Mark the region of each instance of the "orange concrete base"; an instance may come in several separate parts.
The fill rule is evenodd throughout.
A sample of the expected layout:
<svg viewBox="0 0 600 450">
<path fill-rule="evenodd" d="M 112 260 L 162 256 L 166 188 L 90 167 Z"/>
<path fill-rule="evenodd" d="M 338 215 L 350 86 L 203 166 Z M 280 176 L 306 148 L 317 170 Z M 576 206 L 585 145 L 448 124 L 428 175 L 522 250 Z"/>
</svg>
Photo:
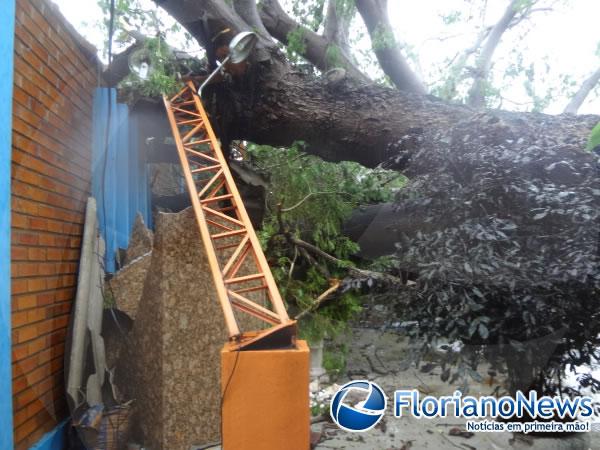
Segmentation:
<svg viewBox="0 0 600 450">
<path fill-rule="evenodd" d="M 309 383 L 309 350 L 305 341 L 297 340 L 295 349 L 248 351 L 235 351 L 235 344 L 227 343 L 221 351 L 221 390 L 225 390 L 222 410 L 223 432 L 223 450 L 308 450 L 310 438 Z"/>
</svg>

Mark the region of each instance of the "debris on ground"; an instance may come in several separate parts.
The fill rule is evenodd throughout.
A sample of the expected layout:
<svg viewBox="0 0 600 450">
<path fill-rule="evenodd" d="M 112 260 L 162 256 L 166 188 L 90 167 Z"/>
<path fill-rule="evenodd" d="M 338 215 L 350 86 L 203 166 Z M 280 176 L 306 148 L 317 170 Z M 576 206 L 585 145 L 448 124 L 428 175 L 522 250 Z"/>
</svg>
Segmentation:
<svg viewBox="0 0 600 450">
<path fill-rule="evenodd" d="M 106 331 L 105 316 L 104 264 L 105 244 L 99 233 L 95 198 L 89 197 L 87 204 L 82 247 L 79 269 L 77 291 L 65 354 L 67 397 L 72 419 L 72 425 L 77 432 L 79 439 L 90 449 L 116 450 L 122 448 L 127 442 L 132 401 L 124 401 L 114 384 L 114 372 L 108 361 L 114 364 L 114 359 L 107 358 L 107 354 L 113 355 L 115 351 L 107 350 L 104 332 Z"/>
<path fill-rule="evenodd" d="M 512 433 L 471 433 L 466 431 L 466 419 L 454 417 L 427 419 L 419 419 L 408 415 L 398 418 L 388 415 L 384 427 L 376 427 L 359 435 L 362 439 L 357 439 L 356 434 L 343 431 L 333 423 L 316 421 L 311 425 L 312 431 L 323 432 L 321 441 L 315 446 L 315 450 L 331 450 L 336 449 L 357 450 L 389 449 L 396 450 L 448 449 L 479 450 L 487 449 L 536 450 L 586 448 L 600 448 L 595 442 L 596 433 L 582 433 L 592 440 L 591 445 L 584 447 L 576 441 L 585 436 L 577 436 L 567 439 L 530 438 L 531 444 L 513 438 Z M 349 335 L 345 337 L 349 350 L 346 369 L 332 384 L 322 380 L 317 393 L 311 395 L 311 400 L 316 400 L 323 408 L 328 407 L 330 400 L 340 386 L 353 379 L 367 379 L 378 384 L 388 396 L 388 407 L 396 389 L 416 389 L 420 386 L 434 396 L 450 395 L 459 387 L 441 380 L 439 371 L 435 367 L 428 373 L 423 373 L 417 367 L 405 364 L 412 347 L 405 333 L 406 327 L 400 327 L 396 318 L 393 323 L 389 318 L 395 316 L 380 307 L 376 314 L 372 312 L 362 316 Z M 490 395 L 493 388 L 483 380 L 470 384 L 470 395 Z M 385 368 L 385 374 L 378 373 Z M 496 382 L 503 382 L 498 376 Z"/>
<path fill-rule="evenodd" d="M 456 436 L 466 438 L 471 438 L 475 435 L 473 434 L 475 433 L 467 431 L 458 427 L 452 427 L 447 433 L 451 436 Z"/>
</svg>

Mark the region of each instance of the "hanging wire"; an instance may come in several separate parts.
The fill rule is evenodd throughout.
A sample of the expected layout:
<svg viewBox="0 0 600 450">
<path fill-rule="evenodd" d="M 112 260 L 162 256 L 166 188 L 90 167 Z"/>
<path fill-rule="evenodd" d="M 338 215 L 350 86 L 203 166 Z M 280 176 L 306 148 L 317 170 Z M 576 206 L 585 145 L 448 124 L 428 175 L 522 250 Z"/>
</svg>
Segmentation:
<svg viewBox="0 0 600 450">
<path fill-rule="evenodd" d="M 108 247 L 109 244 L 106 211 L 106 176 L 108 163 L 109 143 L 111 129 L 112 103 L 112 95 L 109 87 L 107 99 L 108 97 L 107 120 L 105 130 L 103 165 L 100 187 L 100 191 L 102 194 L 102 213 L 103 227 L 106 237 L 105 241 Z M 108 45 L 108 65 L 110 66 L 113 58 L 112 49 L 113 45 L 115 6 L 115 0 L 110 0 L 109 9 Z"/>
</svg>

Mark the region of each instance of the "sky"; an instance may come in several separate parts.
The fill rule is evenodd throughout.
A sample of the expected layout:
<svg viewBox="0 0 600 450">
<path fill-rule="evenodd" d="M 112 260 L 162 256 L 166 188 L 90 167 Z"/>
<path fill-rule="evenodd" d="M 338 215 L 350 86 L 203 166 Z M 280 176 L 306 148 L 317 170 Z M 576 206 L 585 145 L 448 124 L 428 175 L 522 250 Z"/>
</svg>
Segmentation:
<svg viewBox="0 0 600 450">
<path fill-rule="evenodd" d="M 545 57 L 550 67 L 549 80 L 557 79 L 561 74 L 569 74 L 580 83 L 600 66 L 600 56 L 595 55 L 596 49 L 600 42 L 600 27 L 597 22 L 600 17 L 600 1 L 594 0 L 547 1 L 543 0 L 538 4 L 541 8 L 554 2 L 553 11 L 535 13 L 530 24 L 523 23 L 521 29 L 531 29 L 524 39 L 520 39 L 519 31 L 506 33 L 494 56 L 495 66 L 505 66 L 512 61 L 511 49 L 523 50 L 525 62 L 533 62 L 543 67 Z M 466 10 L 465 4 L 470 3 L 463 0 L 424 0 L 408 2 L 390 0 L 390 15 L 397 37 L 415 47 L 415 52 L 419 55 L 420 65 L 426 74 L 432 66 L 440 63 L 448 54 L 452 55 L 472 45 L 475 37 L 471 31 L 474 27 L 460 23 L 452 27 L 442 24 L 441 15 L 456 10 Z M 488 0 L 488 10 L 485 20 L 485 25 L 492 25 L 499 20 L 509 1 L 501 0 Z M 586 102 L 579 112 L 600 114 L 600 97 Z M 544 112 L 559 113 L 569 99 L 560 98 Z M 442 41 L 435 38 L 441 36 L 456 36 Z M 518 93 L 519 89 L 515 89 L 513 94 Z"/>
<path fill-rule="evenodd" d="M 597 22 L 600 15 L 600 0 L 539 0 L 541 9 L 552 4 L 553 11 L 537 11 L 529 23 L 524 23 L 504 36 L 494 56 L 494 73 L 501 74 L 508 65 L 515 62 L 516 53 L 522 53 L 525 64 L 534 63 L 535 75 L 534 88 L 538 95 L 543 95 L 549 88 L 561 86 L 560 79 L 567 74 L 578 85 L 600 66 L 600 56 L 595 54 L 600 42 L 600 27 Z M 429 0 L 411 1 L 389 0 L 389 14 L 396 36 L 416 57 L 409 61 L 427 85 L 445 74 L 441 69 L 445 60 L 471 45 L 475 38 L 476 27 L 483 24 L 490 25 L 496 22 L 508 4 L 508 0 L 487 0 L 488 7 L 484 18 L 478 17 L 468 21 L 469 4 L 479 4 L 482 0 Z M 102 48 L 105 37 L 98 24 L 102 17 L 102 12 L 96 0 L 54 0 L 66 17 L 84 37 L 98 48 Z M 503 109 L 523 110 L 529 107 L 522 80 L 504 83 L 497 79 L 497 84 L 502 85 Z M 569 100 L 568 93 L 555 92 L 552 101 L 544 111 L 551 114 L 559 114 Z M 600 114 L 600 87 L 595 95 L 591 94 L 578 113 Z M 461 20 L 451 25 L 445 25 L 441 17 L 453 11 L 462 11 Z M 365 48 L 371 45 L 366 37 L 359 45 Z M 170 45 L 183 45 L 183 38 Z"/>
</svg>

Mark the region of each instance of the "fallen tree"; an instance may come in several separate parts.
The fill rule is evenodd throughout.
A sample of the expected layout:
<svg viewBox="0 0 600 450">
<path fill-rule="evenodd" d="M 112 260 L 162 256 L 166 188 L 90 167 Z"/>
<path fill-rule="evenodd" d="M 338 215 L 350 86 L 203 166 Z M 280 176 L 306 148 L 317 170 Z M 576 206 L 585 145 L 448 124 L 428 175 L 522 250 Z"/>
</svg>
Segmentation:
<svg viewBox="0 0 600 450">
<path fill-rule="evenodd" d="M 444 336 L 475 344 L 487 344 L 488 358 L 507 358 L 522 343 L 554 335 L 564 329 L 559 344 L 549 346 L 540 360 L 534 358 L 539 346 L 523 356 L 529 363 L 527 370 L 510 369 L 515 378 L 512 388 L 530 385 L 542 390 L 560 388 L 560 372 L 570 363 L 588 363 L 595 355 L 600 323 L 590 299 L 598 299 L 598 225 L 600 192 L 595 157 L 584 149 L 590 132 L 600 117 L 509 112 L 464 106 L 425 94 L 394 42 L 385 44 L 385 52 L 378 52 L 380 62 L 394 58 L 396 64 L 381 64 L 397 89 L 375 84 L 359 71 L 344 49 L 343 32 L 319 34 L 293 21 L 275 0 L 230 2 L 214 0 L 199 2 L 167 0 L 158 3 L 187 29 L 206 50 L 209 64 L 215 68 L 229 41 L 238 31 L 253 30 L 260 36 L 254 56 L 218 84 L 208 87 L 203 96 L 224 145 L 239 139 L 275 146 L 289 146 L 296 141 L 305 141 L 305 151 L 331 161 L 356 161 L 369 168 L 382 167 L 402 172 L 411 180 L 395 201 L 397 220 L 390 221 L 390 247 L 396 249 L 396 263 L 419 276 L 412 312 L 431 339 Z M 274 41 L 287 42 L 298 29 L 303 37 L 303 56 L 321 72 L 308 72 L 292 65 Z M 376 0 L 356 5 L 374 39 L 375 30 L 386 27 L 386 1 Z M 508 10 L 508 19 L 519 17 Z M 335 11 L 327 15 L 335 21 Z M 481 98 L 472 104 L 481 106 Z"/>
</svg>

